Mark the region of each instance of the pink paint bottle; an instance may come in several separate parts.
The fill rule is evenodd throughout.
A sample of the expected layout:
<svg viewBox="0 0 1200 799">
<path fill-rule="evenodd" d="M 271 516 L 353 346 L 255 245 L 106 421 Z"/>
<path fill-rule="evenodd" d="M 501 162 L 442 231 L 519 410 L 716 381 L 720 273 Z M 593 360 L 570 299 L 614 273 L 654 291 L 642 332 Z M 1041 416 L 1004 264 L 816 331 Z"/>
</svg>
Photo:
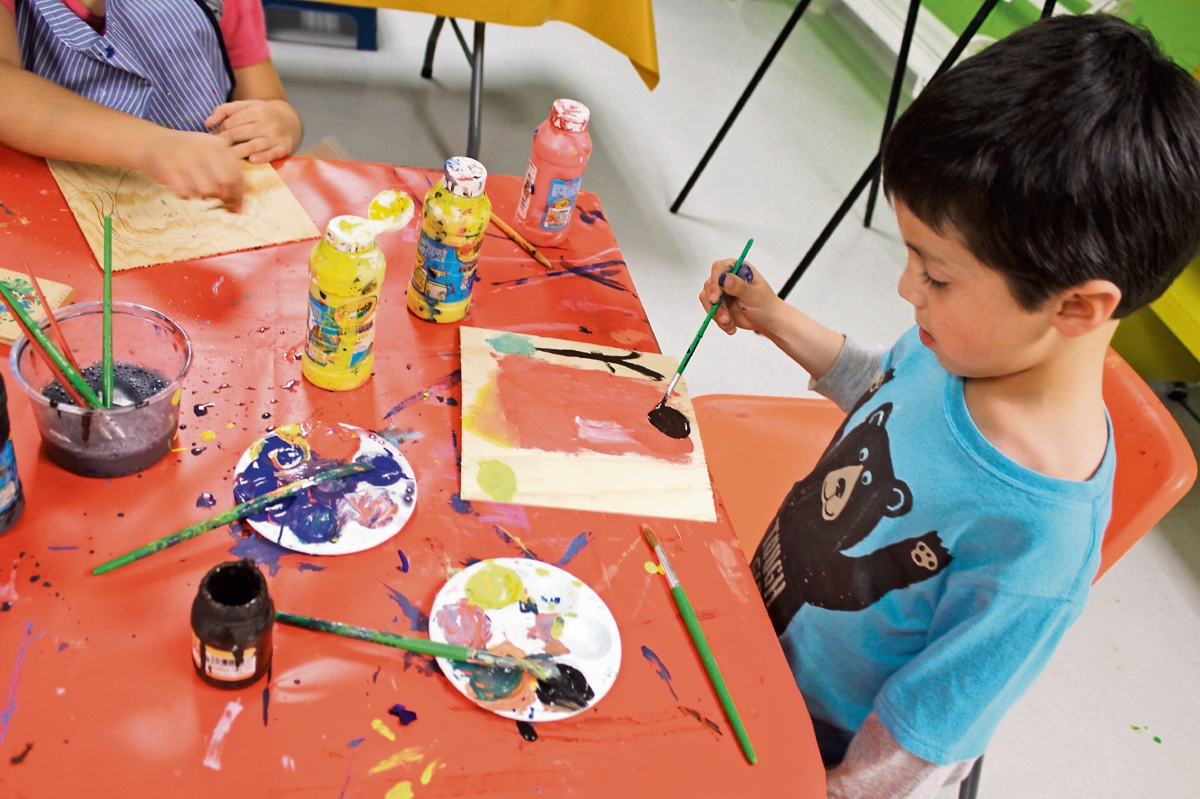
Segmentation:
<svg viewBox="0 0 1200 799">
<path fill-rule="evenodd" d="M 554 102 L 548 119 L 539 126 L 534 134 L 531 153 L 521 198 L 513 225 L 521 235 L 537 246 L 559 245 L 567 236 L 577 195 L 592 147 L 587 129 L 590 112 L 582 103 L 568 99 L 559 99 Z"/>
</svg>

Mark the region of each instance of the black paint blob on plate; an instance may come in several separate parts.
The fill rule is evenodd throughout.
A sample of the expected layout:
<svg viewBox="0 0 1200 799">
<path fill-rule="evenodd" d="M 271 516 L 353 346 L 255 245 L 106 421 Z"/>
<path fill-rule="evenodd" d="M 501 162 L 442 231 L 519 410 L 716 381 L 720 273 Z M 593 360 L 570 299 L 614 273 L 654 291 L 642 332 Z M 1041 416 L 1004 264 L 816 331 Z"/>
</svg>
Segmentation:
<svg viewBox="0 0 1200 799">
<path fill-rule="evenodd" d="M 648 419 L 653 426 L 661 432 L 670 437 L 677 439 L 687 438 L 690 434 L 690 425 L 687 418 L 683 413 L 661 402 L 648 413 Z"/>
<path fill-rule="evenodd" d="M 538 733 L 532 724 L 526 721 L 519 720 L 515 723 L 519 732 L 524 739 L 531 742 L 538 740 Z"/>
<path fill-rule="evenodd" d="M 545 705 L 571 711 L 582 710 L 594 697 L 594 692 L 581 671 L 569 665 L 558 663 L 559 676 L 552 680 L 539 680 L 536 692 L 537 698 Z"/>
</svg>

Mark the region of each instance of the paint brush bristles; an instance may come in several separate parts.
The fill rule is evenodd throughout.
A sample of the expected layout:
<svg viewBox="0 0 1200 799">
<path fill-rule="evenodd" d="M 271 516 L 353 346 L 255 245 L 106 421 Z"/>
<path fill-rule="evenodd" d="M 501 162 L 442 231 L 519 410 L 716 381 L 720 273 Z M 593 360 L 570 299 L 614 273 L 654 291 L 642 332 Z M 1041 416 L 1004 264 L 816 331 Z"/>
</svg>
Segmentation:
<svg viewBox="0 0 1200 799">
<path fill-rule="evenodd" d="M 75 370 L 29 315 L 4 284 L 0 281 L 0 298 L 18 324 L 29 339 L 32 346 L 41 352 L 51 366 L 51 370 L 65 388 L 69 382 L 81 400 L 79 407 L 101 408 L 100 401 L 79 372 Z"/>
<path fill-rule="evenodd" d="M 752 764 L 757 764 L 757 757 L 729 691 L 686 592 L 680 583 L 657 536 L 647 525 L 643 525 L 642 530 L 644 536 L 655 552 L 671 589 L 672 595 L 720 702 L 748 761 Z"/>
<path fill-rule="evenodd" d="M 490 221 L 502 230 L 507 236 L 536 260 L 546 269 L 555 269 L 550 261 L 527 240 L 496 215 L 492 215 Z"/>
<path fill-rule="evenodd" d="M 46 299 L 38 281 L 27 260 L 23 257 L 23 261 L 33 287 L 63 355 L 77 371 L 81 371 L 67 340 L 58 323 L 52 308 Z M 65 389 L 67 384 L 63 383 Z"/>
<path fill-rule="evenodd" d="M 112 218 L 106 215 L 104 219 L 104 255 L 102 342 L 102 385 L 101 397 L 104 407 L 112 407 L 114 400 L 114 373 L 112 327 Z"/>
<path fill-rule="evenodd" d="M 103 574 L 166 549 L 208 531 L 262 511 L 279 501 L 330 480 L 354 476 L 375 469 L 371 464 L 355 462 L 327 470 L 311 477 L 288 484 L 172 534 L 145 545 L 100 565 L 91 570 L 93 575 Z"/>
</svg>

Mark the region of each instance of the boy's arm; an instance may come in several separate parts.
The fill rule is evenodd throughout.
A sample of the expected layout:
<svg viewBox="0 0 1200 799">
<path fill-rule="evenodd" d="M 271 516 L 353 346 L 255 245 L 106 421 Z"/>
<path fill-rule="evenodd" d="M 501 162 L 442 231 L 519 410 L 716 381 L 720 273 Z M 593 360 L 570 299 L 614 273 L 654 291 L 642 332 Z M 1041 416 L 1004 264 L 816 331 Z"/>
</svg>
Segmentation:
<svg viewBox="0 0 1200 799">
<path fill-rule="evenodd" d="M 268 58 L 248 66 L 234 69 L 235 85 L 232 101 L 218 106 L 205 122 L 218 135 L 234 145 L 233 152 L 240 158 L 247 158 L 253 163 L 265 163 L 287 156 L 298 147 L 303 137 L 303 126 L 298 113 L 290 104 L 277 72 Z"/>
<path fill-rule="evenodd" d="M 967 776 L 975 760 L 962 761 L 948 766 L 940 766 L 911 753 L 900 746 L 878 719 L 877 713 L 872 712 L 854 737 L 841 764 L 827 773 L 827 799 L 861 799 L 866 796 L 875 799 L 931 799 L 946 785 L 959 782 Z"/>
<path fill-rule="evenodd" d="M 182 197 L 219 198 L 235 211 L 242 197 L 242 173 L 227 141 L 202 133 L 174 131 L 96 103 L 22 68 L 14 18 L 7 8 L 0 7 L 0 142 L 33 155 L 113 166 L 141 168 Z"/>
</svg>

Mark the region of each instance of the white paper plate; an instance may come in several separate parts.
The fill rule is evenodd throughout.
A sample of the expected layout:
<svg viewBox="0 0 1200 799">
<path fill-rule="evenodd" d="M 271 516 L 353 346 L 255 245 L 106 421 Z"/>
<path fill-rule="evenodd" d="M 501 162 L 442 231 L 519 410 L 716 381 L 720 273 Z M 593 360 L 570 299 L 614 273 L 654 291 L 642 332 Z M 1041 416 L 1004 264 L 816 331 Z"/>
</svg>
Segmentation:
<svg viewBox="0 0 1200 799">
<path fill-rule="evenodd" d="M 550 655 L 566 676 L 586 680 L 586 686 L 563 704 L 528 674 L 474 666 L 438 657 L 442 672 L 459 691 L 482 707 L 506 718 L 538 722 L 567 718 L 599 702 L 615 683 L 621 661 L 621 641 L 615 619 L 601 598 L 590 587 L 559 567 L 531 559 L 499 558 L 476 563 L 451 577 L 437 594 L 430 616 L 429 637 L 435 641 L 487 649 L 495 653 L 516 656 Z"/>
<path fill-rule="evenodd" d="M 391 443 L 369 431 L 342 423 L 313 423 L 283 425 L 253 444 L 242 456 L 235 467 L 234 498 L 239 504 L 278 487 L 355 460 L 376 463 L 376 470 L 341 480 L 331 480 L 278 503 L 246 520 L 260 535 L 288 549 L 313 555 L 335 555 L 363 551 L 386 541 L 398 533 L 413 513 L 417 497 L 415 476 L 407 460 Z"/>
</svg>

